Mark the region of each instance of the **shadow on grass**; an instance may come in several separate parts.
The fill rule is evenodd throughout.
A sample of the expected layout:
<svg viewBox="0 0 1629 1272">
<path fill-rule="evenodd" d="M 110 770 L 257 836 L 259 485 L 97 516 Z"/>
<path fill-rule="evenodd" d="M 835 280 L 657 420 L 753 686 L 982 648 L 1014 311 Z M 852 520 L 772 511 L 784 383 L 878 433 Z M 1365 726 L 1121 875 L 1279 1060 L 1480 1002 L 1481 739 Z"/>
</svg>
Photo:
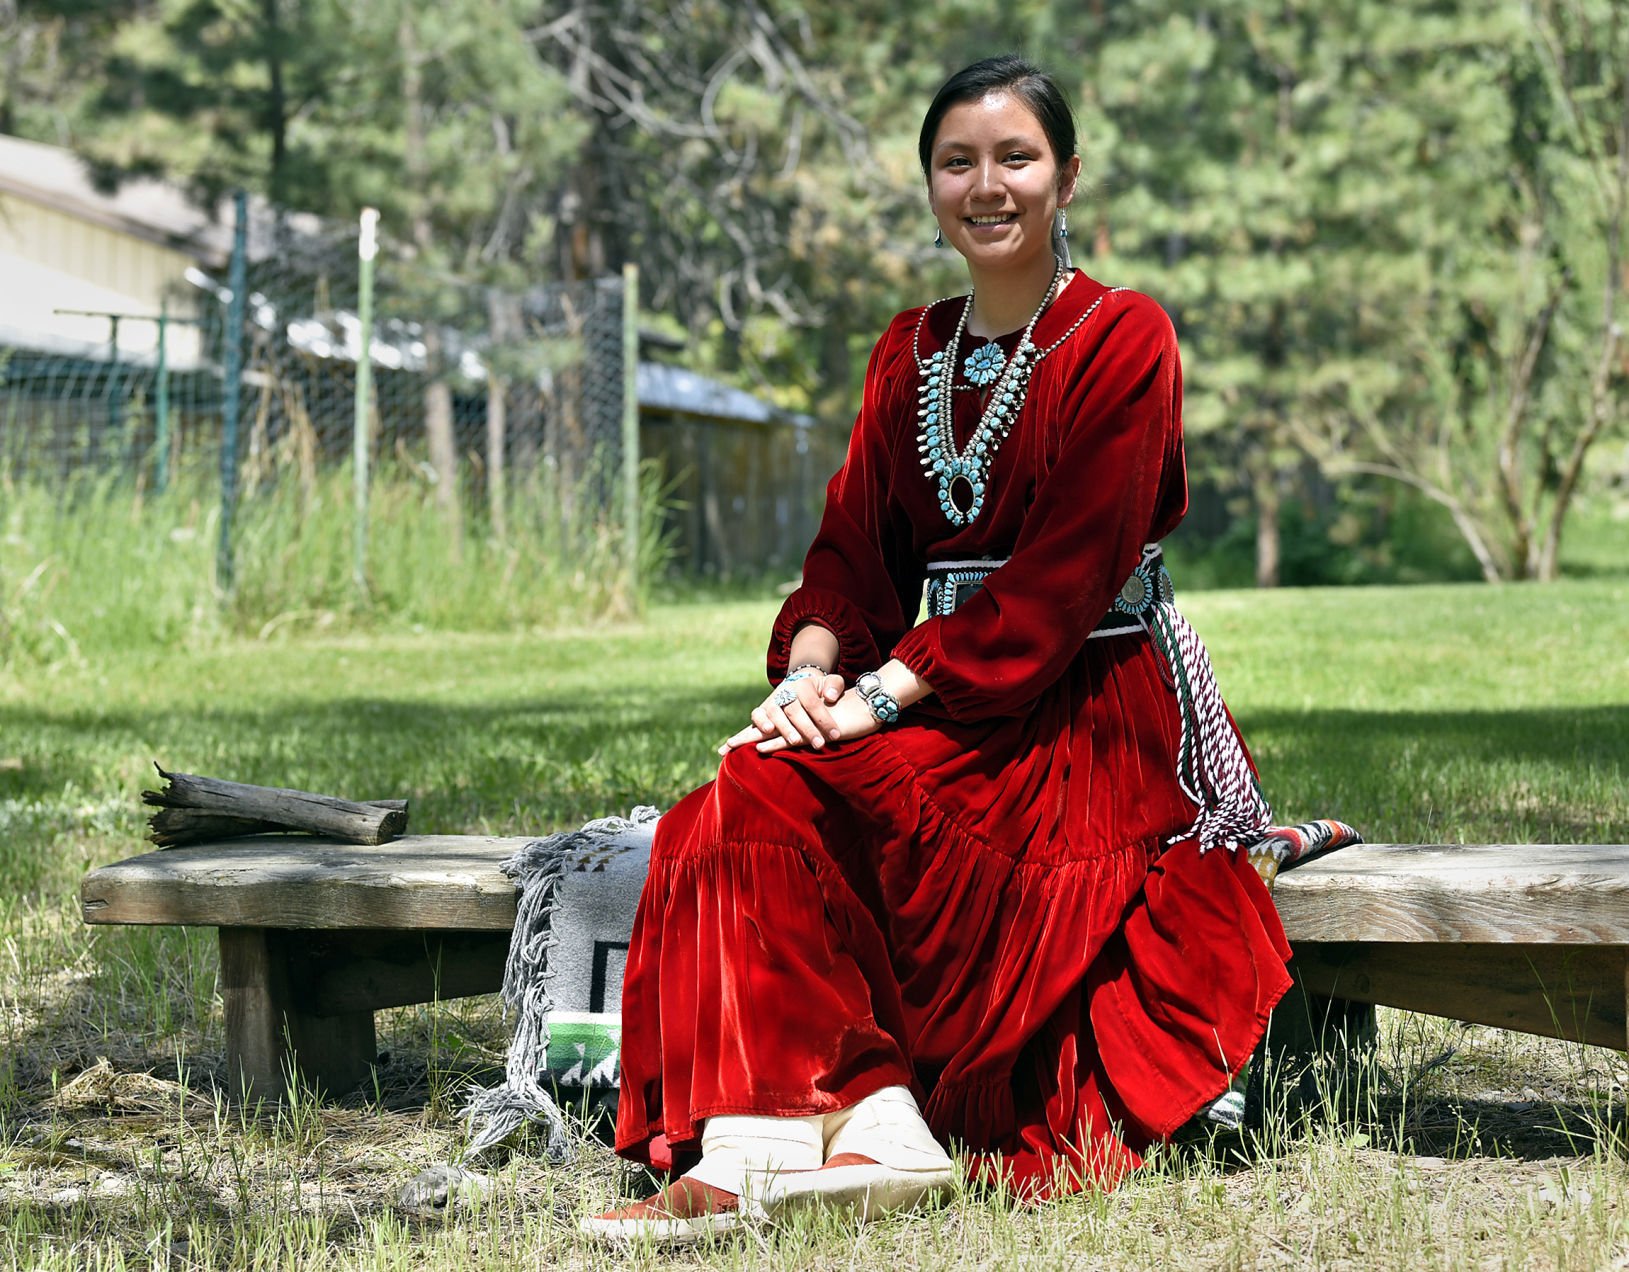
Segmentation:
<svg viewBox="0 0 1629 1272">
<path fill-rule="evenodd" d="M 38 988 L 27 1002 L 37 1020 L 26 1028 L 7 1032 L 0 1076 L 0 1149 L 12 1143 L 56 1153 L 75 1125 L 106 1121 L 109 1128 L 129 1128 L 150 1114 L 151 1092 L 138 1091 L 133 1108 L 116 1086 L 63 1103 L 59 1093 L 78 1076 L 105 1063 L 114 1074 L 141 1074 L 172 1085 L 177 1101 L 184 1091 L 188 1119 L 200 1125 L 230 1105 L 230 1120 L 267 1126 L 288 1115 L 274 1100 L 241 1109 L 216 1017 L 210 1020 L 212 992 L 196 1003 L 159 1003 L 158 996 L 175 994 L 162 963 L 141 970 L 118 949 L 104 950 L 94 973 Z M 377 1011 L 378 1051 L 370 1076 L 354 1087 L 325 1094 L 323 1103 L 335 1110 L 380 1113 L 460 1106 L 471 1085 L 490 1086 L 501 1081 L 509 1027 L 500 1013 L 495 993 Z M 103 945 L 121 946 L 159 933 L 206 944 L 208 964 L 215 964 L 213 929 L 103 928 L 94 934 Z M 152 982 L 137 989 L 153 995 L 142 1002 L 131 995 L 131 979 L 145 970 Z M 64 1152 L 84 1154 L 87 1150 L 70 1143 Z"/>
<path fill-rule="evenodd" d="M 212 707 L 200 710 L 47 710 L 0 706 L 0 735 L 22 742 L 37 738 L 44 755 L 0 769 L 0 798 L 31 799 L 59 795 L 68 784 L 92 791 L 105 784 L 108 754 L 148 748 L 172 752 L 178 768 L 189 753 L 229 756 L 236 770 L 332 772 L 335 757 L 384 756 L 394 774 L 403 760 L 457 756 L 478 781 L 494 763 L 493 750 L 524 747 L 537 756 L 569 761 L 666 744 L 677 756 L 694 738 L 720 739 L 739 725 L 761 697 L 757 685 L 700 695 L 640 684 L 638 693 L 576 690 L 533 699 L 460 705 L 391 698 L 352 697 L 274 708 Z M 1320 771 L 1352 765 L 1394 767 L 1402 756 L 1412 763 L 1583 762 L 1614 776 L 1629 773 L 1629 705 L 1440 711 L 1258 710 L 1240 713 L 1246 739 L 1290 771 Z"/>
<path fill-rule="evenodd" d="M 1276 710 L 1247 713 L 1241 721 L 1279 815 L 1290 821 L 1334 815 L 1355 824 L 1377 842 L 1496 842 L 1629 843 L 1629 705 L 1604 704 L 1592 706 L 1443 711 Z"/>
<path fill-rule="evenodd" d="M 109 710 L 0 707 L 0 731 L 15 761 L 0 770 L 0 872 L 21 893 L 47 885 L 55 868 L 45 850 L 52 838 L 72 832 L 77 809 L 86 800 L 112 801 L 119 831 L 141 834 L 140 788 L 156 786 L 149 758 L 177 770 L 366 799 L 405 796 L 412 800 L 412 829 L 422 833 L 542 833 L 645 803 L 668 806 L 714 774 L 717 743 L 745 721 L 761 690 L 754 684 L 697 695 L 642 682 L 571 688 L 548 696 L 454 705 L 403 698 L 357 696 L 261 708 L 245 705 Z M 1629 775 L 1629 706 L 1599 705 L 1474 711 L 1265 710 L 1245 713 L 1241 719 L 1276 805 L 1286 817 L 1340 815 L 1377 840 L 1439 841 L 1447 837 L 1501 841 L 1604 842 L 1629 840 L 1629 808 L 1622 793 Z"/>
<path fill-rule="evenodd" d="M 1178 1158 L 1207 1159 L 1229 1173 L 1246 1171 L 1291 1152 L 1302 1138 L 1324 1128 L 1338 1128 L 1343 1135 L 1361 1136 L 1364 1147 L 1404 1157 L 1439 1157 L 1452 1162 L 1501 1158 L 1536 1162 L 1601 1154 L 1623 1157 L 1629 1149 L 1623 1102 L 1581 1100 L 1531 1101 L 1512 1092 L 1507 1100 L 1491 1094 L 1466 1099 L 1447 1096 L 1422 1099 L 1385 1095 L 1372 1098 L 1361 1116 L 1320 1113 L 1290 1117 L 1261 1129 L 1217 1132 L 1212 1138 L 1192 1140 L 1177 1147 Z"/>
<path fill-rule="evenodd" d="M 1441 711 L 1363 711 L 1347 709 L 1261 710 L 1241 714 L 1241 727 L 1251 742 L 1270 741 L 1280 761 L 1312 768 L 1348 762 L 1393 762 L 1401 751 L 1435 755 L 1458 762 L 1485 763 L 1504 760 L 1569 763 L 1583 759 L 1607 771 L 1629 772 L 1629 705 L 1606 704 L 1593 706 Z"/>
</svg>

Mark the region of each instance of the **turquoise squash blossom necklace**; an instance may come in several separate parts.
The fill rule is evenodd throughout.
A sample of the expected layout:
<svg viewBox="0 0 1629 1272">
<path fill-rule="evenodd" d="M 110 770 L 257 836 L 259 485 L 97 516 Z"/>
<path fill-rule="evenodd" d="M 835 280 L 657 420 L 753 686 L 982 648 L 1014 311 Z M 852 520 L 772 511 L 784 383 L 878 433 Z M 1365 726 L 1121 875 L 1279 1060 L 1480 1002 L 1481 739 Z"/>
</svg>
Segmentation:
<svg viewBox="0 0 1629 1272">
<path fill-rule="evenodd" d="M 1057 341 L 1042 351 L 1031 340 L 1036 324 L 1057 295 L 1065 271 L 1060 262 L 1042 300 L 1028 322 L 1010 359 L 993 338 L 969 353 L 961 370 L 966 380 L 979 389 L 993 385 L 978 423 L 963 447 L 956 447 L 953 424 L 953 388 L 957 356 L 973 302 L 972 292 L 967 296 L 955 330 L 946 346 L 925 359 L 920 356 L 920 333 L 927 309 L 918 322 L 914 350 L 920 374 L 917 445 L 926 474 L 935 485 L 941 510 L 953 525 L 964 526 L 976 519 L 984 506 L 990 465 L 1021 410 L 1034 367 L 1078 328 L 1091 311 L 1084 315 Z"/>
</svg>

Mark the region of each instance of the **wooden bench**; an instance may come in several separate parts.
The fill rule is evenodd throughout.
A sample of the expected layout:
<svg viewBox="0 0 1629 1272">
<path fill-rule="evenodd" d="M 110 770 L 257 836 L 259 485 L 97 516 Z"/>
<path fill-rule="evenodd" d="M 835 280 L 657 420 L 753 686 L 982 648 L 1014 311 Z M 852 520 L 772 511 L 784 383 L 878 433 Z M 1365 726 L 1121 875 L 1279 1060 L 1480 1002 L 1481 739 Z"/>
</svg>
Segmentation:
<svg viewBox="0 0 1629 1272">
<path fill-rule="evenodd" d="M 229 1072 L 249 1097 L 278 1098 L 292 1073 L 310 1086 L 338 1094 L 364 1080 L 375 1057 L 374 1009 L 497 991 L 516 910 L 516 890 L 498 866 L 528 839 L 410 835 L 379 848 L 272 837 L 154 852 L 89 872 L 82 883 L 83 918 L 90 924 L 180 924 L 218 928 Z M 1296 955 L 1293 967 L 1306 994 L 1393 1007 L 1622 1049 L 1629 1041 L 1629 845 L 1367 845 L 1345 849 L 1281 875 L 1274 895 Z"/>
</svg>

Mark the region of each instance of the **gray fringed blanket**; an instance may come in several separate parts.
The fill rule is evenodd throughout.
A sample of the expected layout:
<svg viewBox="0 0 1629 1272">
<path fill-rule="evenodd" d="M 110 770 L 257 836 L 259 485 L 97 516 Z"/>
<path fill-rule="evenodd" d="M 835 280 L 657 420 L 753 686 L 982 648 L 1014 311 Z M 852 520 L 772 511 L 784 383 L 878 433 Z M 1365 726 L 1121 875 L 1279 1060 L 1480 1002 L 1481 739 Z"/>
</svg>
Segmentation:
<svg viewBox="0 0 1629 1272">
<path fill-rule="evenodd" d="M 650 845 L 659 811 L 642 805 L 629 818 L 609 817 L 528 844 L 501 867 L 519 889 L 516 924 L 501 988 L 506 1011 L 514 1010 L 515 1023 L 501 1086 L 475 1092 L 463 1112 L 472 1135 L 468 1151 L 476 1154 L 504 1140 L 529 1121 L 541 1122 L 547 1130 L 547 1159 L 561 1162 L 571 1155 L 571 1136 L 552 1092 L 558 1088 L 613 1089 L 617 1086 L 622 978 L 633 918 L 648 866 Z"/>
</svg>

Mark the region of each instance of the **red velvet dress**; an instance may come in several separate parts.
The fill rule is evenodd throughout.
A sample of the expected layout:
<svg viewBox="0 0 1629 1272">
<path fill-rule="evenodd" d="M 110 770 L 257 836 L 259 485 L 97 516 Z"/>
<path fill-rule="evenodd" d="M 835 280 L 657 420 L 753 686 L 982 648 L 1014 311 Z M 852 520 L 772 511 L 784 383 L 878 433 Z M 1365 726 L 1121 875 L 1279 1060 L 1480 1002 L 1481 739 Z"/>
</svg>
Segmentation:
<svg viewBox="0 0 1629 1272">
<path fill-rule="evenodd" d="M 1271 1008 L 1288 987 L 1288 948 L 1268 893 L 1242 854 L 1179 839 L 1196 815 L 1176 776 L 1181 719 L 1159 655 L 1142 633 L 1087 640 L 1148 543 L 1168 534 L 1186 509 L 1178 348 L 1166 313 L 1145 295 L 1107 289 L 1079 272 L 1035 327 L 1033 343 L 1046 350 L 1100 297 L 1099 309 L 1035 368 L 1021 415 L 993 461 L 983 512 L 961 529 L 947 521 L 916 450 L 918 363 L 951 338 L 961 302 L 899 314 L 875 348 L 845 465 L 830 482 L 822 527 L 772 633 L 768 674 L 781 677 L 794 630 L 811 621 L 835 632 L 847 681 L 894 655 L 935 689 L 891 728 L 819 751 L 731 752 L 714 779 L 660 819 L 625 974 L 617 1150 L 664 1168 L 697 1148 L 703 1119 L 718 1114 L 805 1115 L 840 1109 L 889 1084 L 913 1087 L 935 1134 L 972 1152 L 976 1168 L 1032 1195 L 1115 1180 L 1226 1086 L 1259 1041 Z M 917 621 L 927 561 L 1008 559 L 954 614 Z M 955 393 L 958 443 L 973 430 L 981 404 L 971 386 Z"/>
</svg>

